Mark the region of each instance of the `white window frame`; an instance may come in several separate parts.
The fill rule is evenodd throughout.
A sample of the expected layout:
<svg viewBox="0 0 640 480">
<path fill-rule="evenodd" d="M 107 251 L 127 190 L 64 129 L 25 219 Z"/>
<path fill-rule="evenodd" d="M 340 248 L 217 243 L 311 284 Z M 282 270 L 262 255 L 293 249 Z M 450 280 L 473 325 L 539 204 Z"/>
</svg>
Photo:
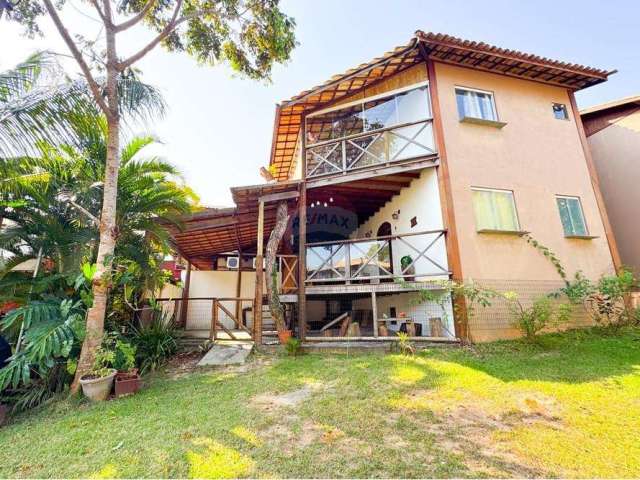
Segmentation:
<svg viewBox="0 0 640 480">
<path fill-rule="evenodd" d="M 517 205 L 515 199 L 515 194 L 513 190 L 508 189 L 504 189 L 483 187 L 475 187 L 471 187 L 472 192 L 475 191 L 496 192 L 499 193 L 506 193 L 510 194 L 513 208 L 515 214 L 516 226 L 516 230 L 513 232 L 517 232 L 521 231 L 521 225 L 518 212 Z M 482 231 L 486 229 L 479 228 L 477 224 L 477 219 L 478 218 L 474 218 L 476 222 L 476 227 L 477 231 Z M 510 230 L 501 230 L 499 229 L 494 231 L 512 232 Z M 473 216 L 475 217 L 475 211 Z"/>
<path fill-rule="evenodd" d="M 572 195 L 561 195 L 558 194 L 555 196 L 556 200 L 556 207 L 558 211 L 558 214 L 563 231 L 564 237 L 572 237 L 589 236 L 589 229 L 584 212 L 580 196 Z M 558 198 L 571 199 L 578 200 L 578 204 L 580 208 L 580 214 L 581 214 L 585 232 L 584 235 L 576 234 L 567 234 L 564 229 L 564 225 L 562 223 L 562 218 L 560 214 L 560 207 L 557 201 Z M 570 219 L 573 227 L 573 220 L 570 215 Z"/>
<path fill-rule="evenodd" d="M 478 93 L 485 94 L 490 96 L 492 106 L 495 113 L 495 119 L 485 119 L 481 117 L 475 117 L 467 116 L 466 111 L 464 116 L 460 117 L 460 112 L 458 112 L 459 118 L 460 120 L 466 117 L 491 122 L 500 122 L 500 117 L 495 100 L 495 93 L 492 91 L 485 90 L 469 87 L 458 85 L 454 85 L 454 92 L 456 100 L 456 109 L 458 108 L 457 101 L 457 90 L 460 90 Z"/>
</svg>

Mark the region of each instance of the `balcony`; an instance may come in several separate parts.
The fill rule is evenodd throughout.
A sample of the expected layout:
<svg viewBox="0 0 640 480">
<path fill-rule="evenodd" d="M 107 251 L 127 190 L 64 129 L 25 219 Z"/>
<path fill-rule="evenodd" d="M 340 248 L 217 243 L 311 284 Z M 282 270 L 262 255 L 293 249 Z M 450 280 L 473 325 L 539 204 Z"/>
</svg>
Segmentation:
<svg viewBox="0 0 640 480">
<path fill-rule="evenodd" d="M 445 230 L 433 230 L 400 235 L 394 235 L 344 241 L 308 243 L 306 251 L 306 276 L 305 283 L 309 285 L 331 284 L 376 283 L 403 280 L 410 282 L 425 281 L 436 278 L 449 278 L 450 273 L 447 264 Z"/>
<path fill-rule="evenodd" d="M 428 86 L 424 84 L 417 84 L 396 91 L 366 98 L 312 113 L 305 119 L 306 145 L 306 178 L 335 174 L 345 174 L 358 169 L 431 156 L 436 154 L 432 128 L 432 117 Z"/>
<path fill-rule="evenodd" d="M 331 174 L 344 174 L 357 169 L 429 156 L 436 154 L 433 137 L 432 126 L 432 120 L 428 119 L 379 130 L 372 133 L 364 133 L 352 135 L 336 140 L 320 142 L 307 146 L 306 152 L 307 158 L 307 178 L 311 178 Z"/>
</svg>

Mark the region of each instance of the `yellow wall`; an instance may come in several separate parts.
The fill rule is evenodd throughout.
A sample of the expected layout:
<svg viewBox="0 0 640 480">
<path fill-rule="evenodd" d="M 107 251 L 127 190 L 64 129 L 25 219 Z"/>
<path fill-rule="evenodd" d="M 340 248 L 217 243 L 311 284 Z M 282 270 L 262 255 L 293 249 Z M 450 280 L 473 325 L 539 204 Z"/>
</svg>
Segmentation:
<svg viewBox="0 0 640 480">
<path fill-rule="evenodd" d="M 556 271 L 547 260 L 517 236 L 477 234 L 470 190 L 472 186 L 513 190 L 521 227 L 556 253 L 570 274 L 580 269 L 592 279 L 613 271 L 613 264 L 589 176 L 575 121 L 571 112 L 569 121 L 555 119 L 552 112 L 552 102 L 564 103 L 570 111 L 570 101 L 566 89 L 437 63 L 436 70 L 446 148 L 449 164 L 455 213 L 461 254 L 463 277 L 478 279 L 559 280 Z M 508 122 L 503 129 L 459 122 L 454 88 L 460 86 L 493 91 L 500 121 Z M 599 237 L 593 240 L 565 239 L 556 202 L 555 194 L 580 196 L 589 233 Z"/>
</svg>

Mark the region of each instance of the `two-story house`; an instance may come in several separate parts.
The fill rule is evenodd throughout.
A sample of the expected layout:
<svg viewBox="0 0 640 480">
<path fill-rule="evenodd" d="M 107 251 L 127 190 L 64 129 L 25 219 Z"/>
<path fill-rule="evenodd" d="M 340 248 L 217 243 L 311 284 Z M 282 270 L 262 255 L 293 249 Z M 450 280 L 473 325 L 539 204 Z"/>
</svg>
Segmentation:
<svg viewBox="0 0 640 480">
<path fill-rule="evenodd" d="M 264 247 L 276 222 L 276 205 L 287 201 L 290 219 L 279 249 L 278 280 L 288 320 L 297 335 L 309 341 L 390 340 L 403 330 L 415 339 L 483 341 L 517 335 L 504 304 L 499 302 L 470 316 L 462 301 L 454 309 L 450 299 L 421 296 L 425 289 L 438 293 L 437 280 L 476 281 L 501 291 L 516 291 L 525 302 L 563 286 L 554 266 L 522 238 L 526 232 L 556 253 L 570 274 L 579 270 L 592 279 L 614 271 L 620 264 L 574 96 L 576 91 L 607 80 L 611 72 L 549 59 L 444 35 L 417 31 L 410 42 L 276 105 L 268 182 L 262 185 L 231 188 L 236 208 L 206 210 L 187 220 L 185 230 L 172 232 L 177 251 L 189 262 L 183 299 L 175 302 L 187 329 L 228 333 L 240 330 L 262 339 L 265 279 L 263 265 Z"/>
</svg>

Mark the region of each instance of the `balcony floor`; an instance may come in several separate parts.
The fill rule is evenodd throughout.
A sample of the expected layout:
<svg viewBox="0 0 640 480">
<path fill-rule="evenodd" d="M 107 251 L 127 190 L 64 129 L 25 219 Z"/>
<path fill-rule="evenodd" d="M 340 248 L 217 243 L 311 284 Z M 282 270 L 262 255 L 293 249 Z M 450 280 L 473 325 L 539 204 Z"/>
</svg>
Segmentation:
<svg viewBox="0 0 640 480">
<path fill-rule="evenodd" d="M 306 295 L 344 294 L 355 293 L 367 293 L 374 292 L 378 293 L 409 292 L 425 289 L 431 289 L 436 290 L 439 288 L 427 282 L 408 282 L 403 284 L 392 282 L 385 282 L 383 283 L 369 283 L 351 284 L 347 285 L 343 284 L 329 285 L 307 285 L 305 288 Z"/>
</svg>

